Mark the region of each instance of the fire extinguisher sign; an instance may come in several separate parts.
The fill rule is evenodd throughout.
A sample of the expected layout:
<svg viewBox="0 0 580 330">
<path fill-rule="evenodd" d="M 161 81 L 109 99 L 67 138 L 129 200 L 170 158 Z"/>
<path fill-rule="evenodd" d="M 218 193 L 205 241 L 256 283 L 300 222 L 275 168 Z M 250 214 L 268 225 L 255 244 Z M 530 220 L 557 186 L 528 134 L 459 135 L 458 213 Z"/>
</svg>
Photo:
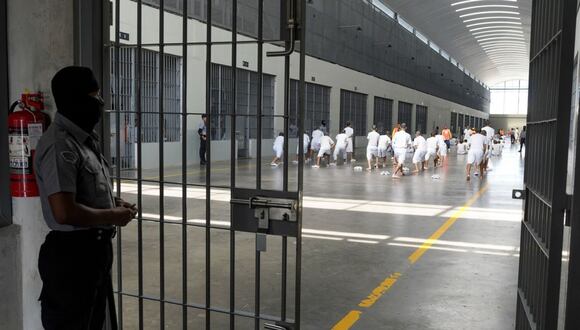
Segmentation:
<svg viewBox="0 0 580 330">
<path fill-rule="evenodd" d="M 40 139 L 43 133 L 43 124 L 41 123 L 29 123 L 28 126 L 28 135 L 29 139 L 30 147 L 31 150 L 35 150 Z"/>
</svg>

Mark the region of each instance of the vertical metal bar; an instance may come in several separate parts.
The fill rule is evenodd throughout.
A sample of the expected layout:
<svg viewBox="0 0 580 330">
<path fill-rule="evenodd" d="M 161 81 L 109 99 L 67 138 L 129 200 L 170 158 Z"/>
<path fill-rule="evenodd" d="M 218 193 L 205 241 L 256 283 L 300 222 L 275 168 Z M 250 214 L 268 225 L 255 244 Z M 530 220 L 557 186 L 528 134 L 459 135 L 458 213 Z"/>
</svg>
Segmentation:
<svg viewBox="0 0 580 330">
<path fill-rule="evenodd" d="M 159 44 L 158 67 L 158 99 L 159 117 L 158 134 L 159 180 L 159 258 L 160 270 L 159 274 L 160 292 L 160 304 L 159 308 L 160 318 L 160 328 L 164 330 L 165 324 L 165 255 L 164 226 L 165 222 L 164 217 L 164 134 L 165 127 L 164 104 L 164 76 L 165 72 L 164 67 L 165 63 L 164 56 L 164 0 L 160 0 L 159 7 Z"/>
<path fill-rule="evenodd" d="M 182 135 L 181 139 L 182 147 L 182 206 L 182 328 L 186 330 L 188 326 L 187 308 L 188 298 L 188 269 L 187 264 L 188 257 L 187 249 L 188 245 L 187 234 L 187 146 L 187 127 L 188 123 L 187 108 L 187 92 L 188 48 L 187 44 L 188 38 L 188 0 L 183 0 L 182 25 L 182 63 L 181 92 L 182 120 L 181 127 Z"/>
<path fill-rule="evenodd" d="M 136 60 L 136 65 L 134 65 L 136 90 L 136 98 L 135 102 L 137 115 L 137 177 L 137 203 L 139 212 L 138 216 L 137 231 L 138 259 L 138 293 L 139 297 L 138 306 L 138 325 L 139 329 L 143 329 L 144 325 L 143 300 L 143 277 L 144 273 L 143 268 L 143 236 L 142 221 L 143 217 L 142 212 L 143 205 L 142 190 L 142 181 L 143 177 L 142 168 L 142 83 L 142 70 L 143 66 L 142 53 L 142 0 L 137 0 L 137 37 Z"/>
<path fill-rule="evenodd" d="M 206 169 L 206 235 L 205 239 L 206 267 L 206 275 L 205 282 L 206 288 L 205 321 L 206 329 L 210 329 L 211 324 L 210 320 L 211 292 L 210 284 L 211 266 L 211 251 L 210 247 L 211 241 L 210 220 L 211 214 L 211 154 L 212 118 L 211 114 L 212 76 L 211 72 L 212 68 L 212 9 L 211 0 L 206 0 L 206 58 L 206 112 L 208 124 L 207 127 L 206 152 L 206 158 L 207 162 Z"/>
<path fill-rule="evenodd" d="M 291 54 L 284 57 L 284 122 L 284 158 L 283 181 L 283 191 L 288 191 L 289 161 L 288 157 L 289 153 L 288 147 L 289 145 L 289 136 L 288 132 L 289 128 L 289 111 L 290 89 L 290 58 Z M 288 245 L 286 236 L 282 236 L 281 277 L 281 316 L 282 320 L 286 320 L 287 283 L 287 260 L 288 256 L 287 249 Z M 294 18 L 295 6 L 295 0 L 291 0 L 286 3 L 289 12 L 287 12 L 287 17 L 282 17 L 286 24 L 288 24 L 288 18 Z M 290 41 L 287 40 L 285 44 L 286 49 L 290 49 Z M 299 133 L 299 140 L 303 135 L 303 133 Z M 288 33 L 294 33 L 292 32 L 288 31 Z"/>
<path fill-rule="evenodd" d="M 284 124 L 283 128 L 284 138 L 284 147 L 283 178 L 283 191 L 288 191 L 288 181 L 289 163 L 288 158 L 289 152 L 288 147 L 289 143 L 288 142 L 289 138 L 288 133 L 289 128 L 288 117 L 289 112 L 290 78 L 290 58 L 291 54 L 284 56 Z M 286 21 L 286 24 L 288 24 L 288 17 L 294 17 L 294 9 L 295 0 L 286 1 L 286 2 L 289 9 L 286 17 L 281 18 Z M 286 39 L 285 45 L 285 49 L 290 49 L 290 41 Z"/>
<path fill-rule="evenodd" d="M 0 143 L 0 164 L 4 164 L 0 173 L 0 227 L 9 226 L 12 222 L 12 216 L 11 201 L 9 185 L 9 175 L 8 166 L 9 162 L 8 155 L 8 139 L 3 137 L 8 137 L 8 129 L 5 123 L 0 126 L 0 136 L 3 140 Z M 5 1 L 0 4 L 0 73 L 0 104 L 4 105 L 4 110 L 9 103 L 9 89 L 8 66 L 8 48 L 7 39 L 8 35 L 7 28 L 7 2 Z M 0 112 L 0 122 L 7 123 L 8 110 Z"/>
<path fill-rule="evenodd" d="M 262 147 L 262 141 L 263 99 L 263 0 L 258 0 L 258 28 L 257 61 L 258 79 L 257 114 L 257 131 L 256 138 L 257 142 L 256 163 L 256 189 L 261 190 L 261 169 Z M 256 249 L 255 254 L 255 311 L 254 316 L 256 317 L 255 322 L 255 329 L 259 329 L 260 301 L 260 292 L 261 272 L 260 268 L 261 256 L 261 252 Z"/>
<path fill-rule="evenodd" d="M 261 168 L 262 148 L 261 144 L 262 136 L 263 93 L 263 0 L 258 0 L 258 29 L 257 52 L 258 89 L 257 110 L 257 131 L 256 138 L 257 142 L 256 163 L 256 189 L 261 190 Z"/>
<path fill-rule="evenodd" d="M 117 197 L 121 197 L 121 187 L 120 144 L 120 111 L 119 107 L 120 93 L 120 53 L 120 1 L 116 1 L 115 4 L 115 58 L 115 87 L 114 104 L 116 132 L 116 152 L 115 159 L 116 193 Z M 119 328 L 123 329 L 123 300 L 122 265 L 122 232 L 121 227 L 117 227 L 117 288 L 118 292 L 117 299 L 118 307 L 117 305 L 118 323 Z"/>
<path fill-rule="evenodd" d="M 236 165 L 237 161 L 236 156 L 236 144 L 237 140 L 236 136 L 237 104 L 237 30 L 237 14 L 238 0 L 232 0 L 232 23 L 231 36 L 232 40 L 231 47 L 232 88 L 232 98 L 230 134 L 231 141 L 230 146 L 230 188 L 232 192 L 236 185 Z M 231 330 L 235 329 L 235 317 L 234 313 L 235 309 L 235 254 L 235 229 L 230 225 L 230 311 L 229 319 Z M 233 210 L 230 206 L 230 219 L 234 218 Z"/>
<path fill-rule="evenodd" d="M 295 318 L 296 330 L 300 330 L 301 314 L 301 283 L 302 241 L 302 208 L 303 186 L 303 164 L 304 166 L 303 152 L 301 152 L 298 170 L 298 182 L 299 204 L 300 206 L 297 213 L 297 219 L 298 233 L 296 239 L 296 248 L 295 301 Z M 306 50 L 306 0 L 298 0 L 300 7 L 300 55 L 299 74 L 300 80 L 299 103 L 299 118 L 300 123 L 299 136 L 299 148 L 302 148 L 303 143 L 304 121 L 304 112 L 305 80 Z"/>
</svg>

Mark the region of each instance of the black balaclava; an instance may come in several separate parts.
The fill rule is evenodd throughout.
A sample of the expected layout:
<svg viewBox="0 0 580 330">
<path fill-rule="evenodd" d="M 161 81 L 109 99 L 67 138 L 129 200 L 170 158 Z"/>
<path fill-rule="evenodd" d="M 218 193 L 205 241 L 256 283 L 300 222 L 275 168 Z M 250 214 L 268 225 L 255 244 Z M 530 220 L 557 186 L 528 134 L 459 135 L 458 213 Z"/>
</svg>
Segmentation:
<svg viewBox="0 0 580 330">
<path fill-rule="evenodd" d="M 85 67 L 73 66 L 62 68 L 52 79 L 52 90 L 58 113 L 64 116 L 81 128 L 87 132 L 92 132 L 94 128 L 101 118 L 103 113 L 103 103 L 99 96 L 95 97 L 88 95 L 99 90 L 99 85 L 91 69 Z"/>
</svg>

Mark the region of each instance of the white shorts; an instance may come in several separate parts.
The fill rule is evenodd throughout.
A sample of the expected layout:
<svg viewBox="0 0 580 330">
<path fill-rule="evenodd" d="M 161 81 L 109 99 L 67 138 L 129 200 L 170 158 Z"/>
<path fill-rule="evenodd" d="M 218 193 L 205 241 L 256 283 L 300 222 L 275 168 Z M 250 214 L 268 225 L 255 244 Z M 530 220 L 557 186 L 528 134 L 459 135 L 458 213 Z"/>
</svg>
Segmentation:
<svg viewBox="0 0 580 330">
<path fill-rule="evenodd" d="M 311 145 L 311 149 L 316 152 L 320 150 L 320 146 L 321 148 L 320 142 L 312 142 Z"/>
<path fill-rule="evenodd" d="M 352 138 L 349 138 L 345 141 L 347 142 L 346 145 L 346 152 L 348 153 L 352 153 L 353 151 L 353 143 Z"/>
<path fill-rule="evenodd" d="M 378 155 L 378 147 L 374 146 L 367 146 L 367 150 L 366 157 L 367 155 L 367 160 L 372 160 L 373 157 L 377 157 Z"/>
<path fill-rule="evenodd" d="M 325 149 L 319 149 L 318 156 L 319 157 L 323 157 L 325 154 L 330 155 L 331 153 L 331 149 L 323 148 Z"/>
<path fill-rule="evenodd" d="M 407 150 L 406 148 L 394 148 L 395 158 L 399 164 L 403 164 L 406 160 Z"/>
<path fill-rule="evenodd" d="M 431 158 L 435 158 L 437 155 L 437 154 L 436 150 L 432 149 L 429 150 L 428 149 L 425 155 L 425 161 L 429 161 Z"/>
<path fill-rule="evenodd" d="M 413 163 L 415 164 L 423 162 L 425 159 L 427 152 L 426 150 L 416 150 L 413 157 Z"/>
<path fill-rule="evenodd" d="M 378 157 L 383 158 L 388 156 L 387 148 L 383 148 L 381 147 L 379 148 L 378 149 Z"/>
<path fill-rule="evenodd" d="M 281 158 L 283 154 L 283 147 L 274 147 L 273 149 L 274 153 L 277 158 Z"/>
<path fill-rule="evenodd" d="M 445 143 L 444 143 L 440 145 L 439 146 L 439 152 L 440 156 L 445 157 L 447 154 L 447 147 Z"/>
<path fill-rule="evenodd" d="M 483 150 L 470 150 L 468 153 L 468 159 L 467 163 L 470 164 L 479 165 L 482 163 L 484 155 Z"/>
<path fill-rule="evenodd" d="M 336 162 L 337 159 L 340 154 L 345 152 L 345 146 L 340 146 L 342 147 L 336 146 L 335 148 L 333 157 Z"/>
<path fill-rule="evenodd" d="M 303 146 L 303 152 L 306 153 L 308 152 L 308 143 L 305 143 Z M 299 154 L 299 145 L 297 145 L 296 154 Z"/>
</svg>

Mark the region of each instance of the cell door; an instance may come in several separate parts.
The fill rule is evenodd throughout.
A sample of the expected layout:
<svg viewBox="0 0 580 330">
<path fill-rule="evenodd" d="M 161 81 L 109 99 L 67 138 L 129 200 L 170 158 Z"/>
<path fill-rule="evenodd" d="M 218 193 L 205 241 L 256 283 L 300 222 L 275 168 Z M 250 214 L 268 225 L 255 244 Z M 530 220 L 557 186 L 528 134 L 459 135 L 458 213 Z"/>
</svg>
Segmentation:
<svg viewBox="0 0 580 330">
<path fill-rule="evenodd" d="M 104 35 L 111 35 L 103 51 L 106 76 L 103 91 L 107 104 L 105 123 L 114 133 L 108 147 L 110 159 L 122 159 L 122 123 L 127 116 L 134 120 L 135 170 L 116 165 L 113 172 L 115 194 L 139 207 L 138 218 L 119 230 L 115 239 L 114 286 L 118 324 L 121 329 L 165 328 L 200 329 L 300 329 L 302 192 L 304 159 L 302 151 L 297 166 L 288 161 L 297 146 L 303 148 L 305 96 L 305 16 L 306 0 L 114 0 L 103 25 Z M 295 125 L 298 138 L 290 139 L 290 76 L 295 77 Z M 278 136 L 285 136 L 280 166 L 271 166 L 273 144 Z M 125 54 L 131 54 L 131 62 L 126 61 Z"/>
<path fill-rule="evenodd" d="M 518 284 L 516 329 L 557 329 L 558 322 L 564 218 L 567 206 L 566 185 L 566 174 L 570 117 L 570 106 L 572 83 L 575 32 L 576 0 L 535 0 L 533 8 L 530 56 L 530 87 L 527 125 L 525 170 L 524 181 L 524 216 L 522 220 L 519 273 Z"/>
</svg>

